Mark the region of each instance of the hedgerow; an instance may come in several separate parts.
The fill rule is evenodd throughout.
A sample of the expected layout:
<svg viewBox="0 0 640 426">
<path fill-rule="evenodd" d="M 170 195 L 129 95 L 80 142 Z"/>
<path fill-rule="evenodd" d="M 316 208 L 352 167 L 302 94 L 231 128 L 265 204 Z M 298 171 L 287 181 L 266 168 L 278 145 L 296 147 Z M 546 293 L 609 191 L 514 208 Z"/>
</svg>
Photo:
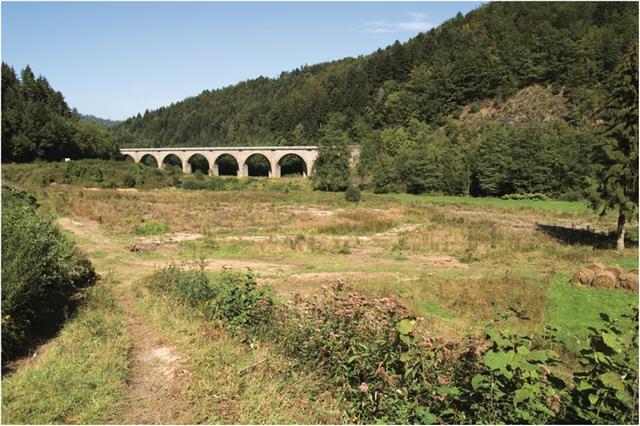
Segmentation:
<svg viewBox="0 0 640 426">
<path fill-rule="evenodd" d="M 311 188 L 306 179 L 258 179 L 251 177 L 240 179 L 232 176 L 224 177 L 204 175 L 198 171 L 191 174 L 184 174 L 180 168 L 168 166 L 162 169 L 128 161 L 102 160 L 75 160 L 67 162 L 40 162 L 28 164 L 3 164 L 2 169 L 2 177 L 7 182 L 34 187 L 45 187 L 52 184 L 62 184 L 85 187 L 151 189 L 173 187 L 189 190 L 230 191 L 250 189 L 258 189 L 278 191 L 303 190 Z"/>
<path fill-rule="evenodd" d="M 395 297 L 368 299 L 352 291 L 342 281 L 331 287 L 324 287 L 322 294 L 305 298 L 298 296 L 287 302 L 279 302 L 267 287 L 258 287 L 251 272 L 243 273 L 225 270 L 219 278 L 209 279 L 202 268 L 183 270 L 173 265 L 156 272 L 149 280 L 150 288 L 196 308 L 205 318 L 221 322 L 236 333 L 248 338 L 273 342 L 286 355 L 299 361 L 301 367 L 321 372 L 340 390 L 353 421 L 360 423 L 585 423 L 637 423 L 637 337 L 637 308 L 631 327 L 621 327 L 617 322 L 606 322 L 602 329 L 593 329 L 590 336 L 591 348 L 578 356 L 583 366 L 572 374 L 566 374 L 566 366 L 562 366 L 551 333 L 540 336 L 519 334 L 496 324 L 488 326 L 485 339 L 450 340 L 426 335 L 419 323 L 421 319 L 413 317 Z"/>
<path fill-rule="evenodd" d="M 27 193 L 2 187 L 2 362 L 23 353 L 40 338 L 57 330 L 59 325 L 73 308 L 73 297 L 80 289 L 94 283 L 96 275 L 89 261 L 77 252 L 72 242 L 65 238 L 50 218 L 39 214 L 35 210 L 35 198 Z"/>
</svg>

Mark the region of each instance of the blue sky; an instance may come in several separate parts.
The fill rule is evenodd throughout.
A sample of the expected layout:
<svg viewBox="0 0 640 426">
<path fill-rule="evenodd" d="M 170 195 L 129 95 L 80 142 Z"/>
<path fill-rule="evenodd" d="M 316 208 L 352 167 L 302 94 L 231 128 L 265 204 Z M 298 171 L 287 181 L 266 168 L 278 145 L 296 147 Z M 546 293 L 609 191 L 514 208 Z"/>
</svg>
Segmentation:
<svg viewBox="0 0 640 426">
<path fill-rule="evenodd" d="M 38 2 L 20 3 L 2 1 L 2 60 L 15 68 L 17 72 L 28 63 L 36 74 L 43 74 L 55 89 L 62 92 L 70 106 L 84 113 L 112 119 L 121 119 L 199 94 L 206 89 L 215 89 L 260 76 L 276 77 L 280 72 L 304 65 L 370 53 L 397 40 L 404 41 L 454 16 L 458 11 L 465 13 L 479 6 L 482 2 L 360 2 L 296 3 L 238 2 L 234 3 L 138 2 L 124 3 Z"/>
</svg>

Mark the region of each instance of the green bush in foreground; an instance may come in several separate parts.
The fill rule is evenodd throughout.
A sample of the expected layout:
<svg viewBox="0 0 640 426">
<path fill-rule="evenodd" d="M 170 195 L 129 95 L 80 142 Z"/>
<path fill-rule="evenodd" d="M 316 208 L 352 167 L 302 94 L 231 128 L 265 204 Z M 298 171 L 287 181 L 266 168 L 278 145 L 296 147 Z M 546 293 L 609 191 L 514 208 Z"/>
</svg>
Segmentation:
<svg viewBox="0 0 640 426">
<path fill-rule="evenodd" d="M 30 197 L 3 186 L 2 194 L 2 362 L 16 355 L 23 353 L 39 338 L 56 331 L 72 306 L 72 298 L 80 288 L 88 286 L 95 281 L 96 275 L 89 261 L 75 250 L 73 243 L 66 239 L 54 224 L 52 219 L 38 214 L 35 210 Z"/>
<path fill-rule="evenodd" d="M 206 317 L 213 320 L 220 320 L 237 329 L 250 330 L 254 328 L 261 328 L 273 320 L 275 311 L 275 301 L 268 287 L 258 287 L 254 276 L 249 270 L 244 274 L 225 269 L 220 277 L 210 282 L 202 267 L 186 270 L 182 270 L 173 264 L 155 273 L 150 282 L 151 289 L 168 292 L 178 299 L 197 309 L 201 310 Z"/>
<path fill-rule="evenodd" d="M 454 341 L 426 336 L 418 329 L 417 322 L 395 298 L 367 299 L 355 293 L 346 292 L 344 283 L 325 289 L 321 297 L 299 298 L 287 303 L 278 303 L 266 289 L 258 288 L 251 273 L 243 274 L 227 270 L 217 279 L 209 280 L 202 270 L 183 271 L 173 266 L 157 272 L 150 280 L 150 287 L 195 307 L 206 317 L 231 326 L 234 331 L 255 339 L 275 342 L 284 354 L 324 374 L 341 390 L 353 421 L 363 423 L 592 423 L 638 423 L 637 384 L 637 312 L 634 327 L 624 329 L 613 322 L 604 324 L 602 331 L 593 329 L 590 336 L 591 348 L 580 356 L 583 367 L 564 378 L 560 377 L 558 356 L 552 349 L 551 335 L 535 336 L 523 335 L 489 326 L 485 340 Z"/>
<path fill-rule="evenodd" d="M 629 424 L 638 424 L 638 370 L 629 367 L 638 365 L 638 309 L 634 308 L 634 315 L 622 316 L 624 320 L 632 319 L 633 328 L 621 326 L 621 321 L 612 319 L 608 315 L 602 314 L 603 326 L 596 328 L 590 328 L 589 348 L 582 349 L 578 359 L 585 369 L 574 375 L 575 385 L 572 391 L 572 402 L 571 411 L 574 417 L 571 421 L 579 423 L 612 424 L 618 423 Z"/>
</svg>

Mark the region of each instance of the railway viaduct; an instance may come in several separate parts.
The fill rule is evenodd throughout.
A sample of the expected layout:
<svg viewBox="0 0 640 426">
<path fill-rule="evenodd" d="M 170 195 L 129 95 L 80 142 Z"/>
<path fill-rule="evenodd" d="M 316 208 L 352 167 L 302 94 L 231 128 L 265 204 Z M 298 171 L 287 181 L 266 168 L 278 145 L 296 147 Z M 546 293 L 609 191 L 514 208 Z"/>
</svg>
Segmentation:
<svg viewBox="0 0 640 426">
<path fill-rule="evenodd" d="M 146 156 L 154 159 L 159 168 L 163 168 L 169 158 L 176 157 L 179 161 L 184 173 L 192 173 L 191 161 L 198 156 L 202 156 L 207 160 L 209 167 L 209 175 L 220 176 L 219 162 L 221 158 L 230 157 L 237 163 L 236 176 L 241 177 L 250 176 L 248 160 L 255 156 L 261 156 L 269 163 L 268 177 L 281 178 L 281 168 L 284 157 L 292 158 L 302 162 L 302 176 L 308 176 L 313 169 L 318 153 L 318 146 L 273 146 L 263 147 L 255 146 L 253 147 L 197 147 L 193 148 L 185 147 L 159 148 L 124 148 L 120 149 L 121 154 L 137 163 L 141 162 Z M 351 162 L 356 162 L 359 155 L 359 146 L 351 146 Z"/>
</svg>

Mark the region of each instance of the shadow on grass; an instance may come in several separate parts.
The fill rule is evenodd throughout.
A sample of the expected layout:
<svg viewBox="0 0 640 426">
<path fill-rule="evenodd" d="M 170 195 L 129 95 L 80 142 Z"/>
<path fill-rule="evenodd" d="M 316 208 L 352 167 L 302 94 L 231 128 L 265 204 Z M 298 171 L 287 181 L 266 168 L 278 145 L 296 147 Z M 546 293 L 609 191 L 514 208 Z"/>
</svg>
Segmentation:
<svg viewBox="0 0 640 426">
<path fill-rule="evenodd" d="M 34 357 L 39 353 L 41 348 L 57 337 L 59 333 L 67 322 L 74 318 L 82 305 L 83 298 L 82 297 L 83 293 L 78 292 L 70 297 L 62 308 L 54 314 L 41 321 L 24 339 L 21 346 L 8 353 L 2 353 L 1 368 L 1 377 L 3 378 L 14 373 L 27 363 L 29 359 Z M 87 285 L 93 285 L 96 279 L 93 275 Z"/>
<path fill-rule="evenodd" d="M 580 245 L 591 246 L 598 249 L 615 249 L 617 236 L 614 231 L 604 232 L 599 232 L 591 229 L 571 228 L 560 226 L 540 224 L 536 224 L 537 230 L 546 234 L 554 238 L 560 242 L 571 245 Z M 638 238 L 636 233 L 627 233 L 625 237 L 625 247 L 638 247 Z"/>
</svg>

